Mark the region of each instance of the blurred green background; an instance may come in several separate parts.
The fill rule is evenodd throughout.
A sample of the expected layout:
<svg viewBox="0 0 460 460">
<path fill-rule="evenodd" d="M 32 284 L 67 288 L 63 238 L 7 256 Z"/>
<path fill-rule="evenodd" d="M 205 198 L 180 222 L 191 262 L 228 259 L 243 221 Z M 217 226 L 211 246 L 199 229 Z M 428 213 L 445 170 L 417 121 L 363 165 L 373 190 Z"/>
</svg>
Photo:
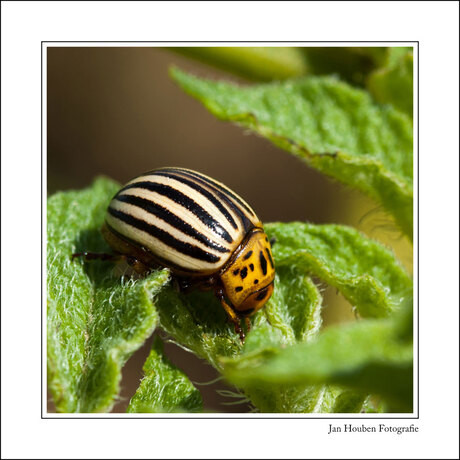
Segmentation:
<svg viewBox="0 0 460 460">
<path fill-rule="evenodd" d="M 412 246 L 400 233 L 390 217 L 365 196 L 325 177 L 263 139 L 245 132 L 239 127 L 219 121 L 206 111 L 201 104 L 181 91 L 168 76 L 169 66 L 174 65 L 203 77 L 229 80 L 242 84 L 249 84 L 245 80 L 185 57 L 171 50 L 147 47 L 52 47 L 47 49 L 47 181 L 48 195 L 61 190 L 84 188 L 97 176 L 104 175 L 123 183 L 145 171 L 163 166 L 180 166 L 200 171 L 226 184 L 249 202 L 263 221 L 306 221 L 314 223 L 338 223 L 350 225 L 391 247 L 408 270 L 412 273 Z M 151 339 L 128 361 L 123 371 L 122 392 L 113 412 L 124 412 L 142 376 L 142 367 L 151 346 Z M 165 351 L 174 363 L 187 373 L 193 382 L 206 382 L 218 376 L 212 368 L 191 354 L 171 344 L 166 344 Z M 323 317 L 325 328 L 330 324 L 354 319 L 352 307 L 332 289 L 325 287 Z M 227 406 L 222 404 L 230 400 L 219 395 L 216 390 L 227 388 L 222 381 L 208 386 L 200 386 L 206 409 L 221 412 L 247 412 L 247 406 Z"/>
</svg>

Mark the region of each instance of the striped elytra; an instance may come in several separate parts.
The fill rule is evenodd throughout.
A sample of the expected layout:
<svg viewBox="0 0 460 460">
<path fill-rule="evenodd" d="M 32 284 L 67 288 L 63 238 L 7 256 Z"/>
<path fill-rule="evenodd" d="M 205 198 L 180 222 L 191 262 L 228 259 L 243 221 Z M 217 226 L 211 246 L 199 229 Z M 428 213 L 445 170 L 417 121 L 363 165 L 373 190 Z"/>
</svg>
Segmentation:
<svg viewBox="0 0 460 460">
<path fill-rule="evenodd" d="M 223 185 L 199 173 L 179 168 L 163 168 L 148 172 L 130 181 L 118 192 L 109 205 L 106 221 L 108 228 L 115 231 L 121 236 L 151 252 L 161 264 L 175 269 L 177 273 L 194 276 L 214 273 L 224 265 L 249 231 L 253 228 L 262 226 L 260 221 L 247 203 Z"/>
<path fill-rule="evenodd" d="M 203 174 L 183 168 L 169 167 L 149 171 L 129 181 L 113 198 L 108 208 L 103 229 L 103 235 L 116 254 L 127 259 L 139 272 L 156 267 L 168 267 L 178 280 L 180 286 L 195 287 L 203 290 L 212 288 L 243 341 L 244 337 L 240 322 L 245 317 L 248 328 L 250 324 L 247 317 L 262 308 L 272 293 L 275 273 L 270 244 L 259 219 L 249 205 L 240 197 L 223 184 Z"/>
</svg>

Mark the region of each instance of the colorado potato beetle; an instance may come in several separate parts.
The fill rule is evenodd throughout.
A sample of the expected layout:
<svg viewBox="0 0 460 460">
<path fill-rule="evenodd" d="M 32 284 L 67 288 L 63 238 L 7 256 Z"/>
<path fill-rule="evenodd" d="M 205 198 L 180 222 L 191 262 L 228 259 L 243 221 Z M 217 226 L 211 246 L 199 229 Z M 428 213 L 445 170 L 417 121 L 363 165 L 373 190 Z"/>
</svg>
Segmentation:
<svg viewBox="0 0 460 460">
<path fill-rule="evenodd" d="M 183 168 L 168 167 L 149 171 L 131 180 L 115 195 L 109 205 L 102 230 L 103 236 L 116 255 L 80 252 L 73 256 L 84 256 L 87 260 L 97 258 L 107 260 L 125 259 L 137 272 L 143 273 L 157 267 L 168 267 L 181 288 L 186 291 L 190 289 L 213 290 L 243 342 L 245 337 L 241 323 L 244 318 L 248 331 L 250 327 L 249 316 L 260 310 L 271 296 L 274 288 L 275 269 L 270 243 L 259 219 L 249 205 L 240 197 L 223 184 L 203 174 Z"/>
</svg>

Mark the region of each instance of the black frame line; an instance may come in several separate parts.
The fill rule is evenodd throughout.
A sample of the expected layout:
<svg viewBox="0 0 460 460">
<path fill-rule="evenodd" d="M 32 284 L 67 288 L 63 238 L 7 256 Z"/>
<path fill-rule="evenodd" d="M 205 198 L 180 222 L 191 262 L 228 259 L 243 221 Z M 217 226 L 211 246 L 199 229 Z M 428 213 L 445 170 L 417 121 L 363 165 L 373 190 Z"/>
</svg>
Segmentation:
<svg viewBox="0 0 460 460">
<path fill-rule="evenodd" d="M 420 210 L 419 201 L 419 92 L 419 48 L 420 44 L 419 40 L 357 41 L 319 41 L 243 41 L 239 40 L 233 41 L 101 41 L 50 41 L 42 40 L 41 45 L 41 64 L 40 68 L 41 96 L 41 217 L 41 317 L 41 382 L 40 387 L 41 411 L 40 418 L 46 420 L 66 419 L 77 420 L 99 419 L 124 420 L 160 419 L 167 420 L 188 419 L 192 420 L 221 419 L 234 420 L 242 419 L 251 420 L 267 419 L 276 420 L 280 419 L 297 420 L 404 420 L 420 420 L 420 393 L 419 389 L 420 377 L 420 367 L 419 344 L 420 333 L 419 326 L 419 267 L 420 263 L 419 256 L 419 214 Z M 43 126 L 43 86 L 44 82 L 43 75 L 43 54 L 49 43 L 74 43 L 78 44 L 91 43 L 99 44 L 110 43 L 117 43 L 121 45 L 129 43 L 149 43 L 153 44 L 164 43 L 206 43 L 210 44 L 221 43 L 288 43 L 297 44 L 332 43 L 336 44 L 345 43 L 405 43 L 416 44 L 417 68 L 417 127 L 416 131 L 417 143 L 417 151 L 415 152 L 417 160 L 417 244 L 413 251 L 413 257 L 415 249 L 417 254 L 417 317 L 416 326 L 417 346 L 417 406 L 416 415 L 404 417 L 375 416 L 347 417 L 287 416 L 254 416 L 250 414 L 243 416 L 218 416 L 212 417 L 191 415 L 187 417 L 181 416 L 166 417 L 162 416 L 132 416 L 121 414 L 117 416 L 78 416 L 54 416 L 44 412 L 44 390 L 43 386 L 44 364 L 43 348 L 44 332 L 43 316 L 44 312 L 44 296 L 43 287 L 45 272 L 43 268 L 43 250 L 44 234 L 43 229 L 44 215 L 43 188 L 44 184 L 43 177 L 43 143 L 44 139 Z"/>
</svg>

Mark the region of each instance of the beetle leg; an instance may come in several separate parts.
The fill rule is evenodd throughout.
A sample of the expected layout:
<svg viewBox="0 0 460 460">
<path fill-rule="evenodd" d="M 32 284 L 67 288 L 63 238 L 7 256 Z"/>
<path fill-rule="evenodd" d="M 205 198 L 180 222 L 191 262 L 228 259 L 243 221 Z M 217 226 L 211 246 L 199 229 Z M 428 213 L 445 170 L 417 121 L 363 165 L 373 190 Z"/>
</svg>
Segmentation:
<svg viewBox="0 0 460 460">
<path fill-rule="evenodd" d="M 182 293 L 188 293 L 196 289 L 202 291 L 207 291 L 211 290 L 215 288 L 216 282 L 215 278 L 211 277 L 195 278 L 189 278 L 178 276 L 174 276 L 174 285 L 177 290 Z"/>
<path fill-rule="evenodd" d="M 216 284 L 216 280 L 215 277 L 210 276 L 210 277 L 204 279 L 198 284 L 197 285 L 200 291 L 208 291 L 214 289 L 215 289 Z"/>
<path fill-rule="evenodd" d="M 247 330 L 247 333 L 249 333 L 251 329 L 251 322 L 249 317 L 247 315 L 245 318 L 245 322 Z"/>
<path fill-rule="evenodd" d="M 220 300 L 222 306 L 226 312 L 229 319 L 234 325 L 235 329 L 235 333 L 239 335 L 241 342 L 244 343 L 245 335 L 240 323 L 240 319 L 234 311 L 230 306 L 225 300 L 224 295 L 222 289 L 215 290 L 216 297 Z"/>
<path fill-rule="evenodd" d="M 83 257 L 85 261 L 96 260 L 109 261 L 115 263 L 122 261 L 126 261 L 128 265 L 132 267 L 136 273 L 140 274 L 144 274 L 151 269 L 145 265 L 135 257 L 119 254 L 98 253 L 88 252 L 83 252 L 81 253 L 72 253 L 72 259 L 75 259 L 77 257 Z"/>
<path fill-rule="evenodd" d="M 277 241 L 277 238 L 276 237 L 272 237 L 272 239 L 271 237 L 269 241 L 271 246 L 272 247 L 273 247 Z"/>
<path fill-rule="evenodd" d="M 128 264 L 128 265 L 132 267 L 136 273 L 141 274 L 149 274 L 147 273 L 151 271 L 151 269 L 135 257 L 121 255 L 120 258 L 121 260 L 125 259 Z"/>
<path fill-rule="evenodd" d="M 173 278 L 174 288 L 175 286 L 176 290 L 182 293 L 186 293 L 190 292 L 193 288 L 194 287 L 190 281 L 190 280 L 185 278 L 181 278 L 177 276 Z"/>
</svg>

